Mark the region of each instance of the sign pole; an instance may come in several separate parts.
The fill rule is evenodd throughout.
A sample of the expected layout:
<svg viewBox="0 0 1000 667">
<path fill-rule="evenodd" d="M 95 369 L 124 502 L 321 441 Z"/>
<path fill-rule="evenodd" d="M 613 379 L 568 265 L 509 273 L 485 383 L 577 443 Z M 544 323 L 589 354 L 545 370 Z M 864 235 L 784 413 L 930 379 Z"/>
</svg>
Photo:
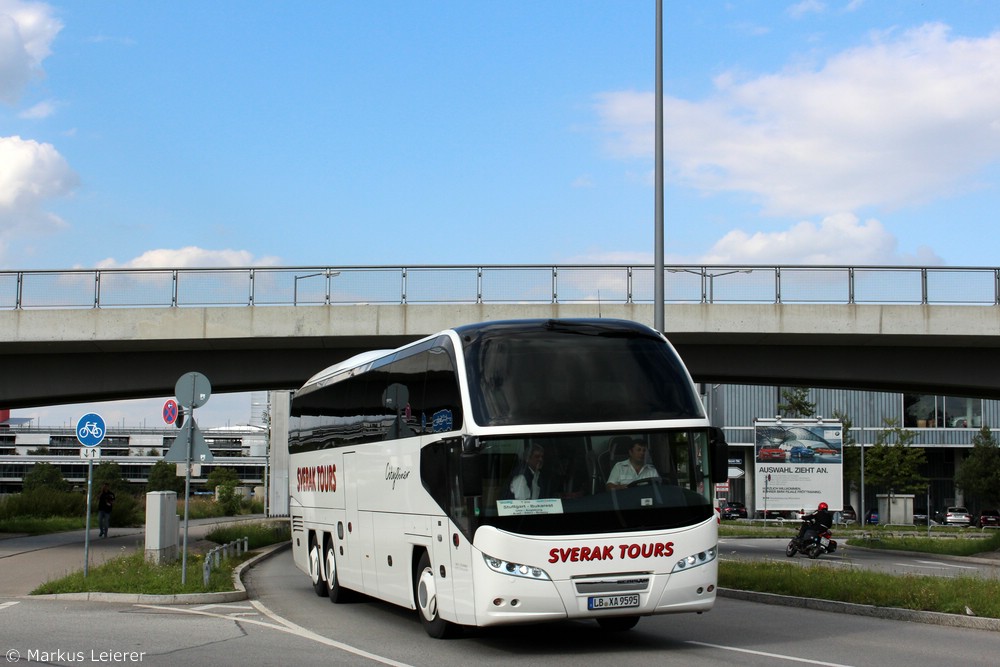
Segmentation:
<svg viewBox="0 0 1000 667">
<path fill-rule="evenodd" d="M 182 560 L 182 572 L 181 583 L 183 588 L 186 583 L 186 572 L 188 545 L 189 513 L 190 484 L 191 476 L 191 442 L 192 438 L 188 438 L 187 447 L 185 485 L 184 522 L 183 549 Z M 193 409 L 191 418 L 193 422 Z"/>
<path fill-rule="evenodd" d="M 87 499 L 86 514 L 85 549 L 84 578 L 88 577 L 89 563 L 90 520 L 91 518 L 92 487 L 93 475 L 93 460 L 89 458 L 88 464 Z"/>
<path fill-rule="evenodd" d="M 82 446 L 80 450 L 80 456 L 88 460 L 87 495 L 85 528 L 84 579 L 89 575 L 89 558 L 90 524 L 92 501 L 93 473 L 93 460 L 100 457 L 100 444 L 103 440 L 106 432 L 105 420 L 97 413 L 87 413 L 78 420 L 76 431 L 77 440 Z"/>
<path fill-rule="evenodd" d="M 194 416 L 194 409 L 205 404 L 211 394 L 211 385 L 205 376 L 196 372 L 189 372 L 180 377 L 175 386 L 175 395 L 178 403 L 190 416 L 186 424 L 182 426 L 178 436 L 165 456 L 163 460 L 180 463 L 184 462 L 185 469 L 184 527 L 181 582 L 183 588 L 186 584 L 189 527 L 189 509 L 193 455 L 197 454 L 202 463 L 212 462 L 213 458 L 197 426 Z M 164 407 L 164 421 L 175 421 L 180 414 L 171 400 Z"/>
</svg>

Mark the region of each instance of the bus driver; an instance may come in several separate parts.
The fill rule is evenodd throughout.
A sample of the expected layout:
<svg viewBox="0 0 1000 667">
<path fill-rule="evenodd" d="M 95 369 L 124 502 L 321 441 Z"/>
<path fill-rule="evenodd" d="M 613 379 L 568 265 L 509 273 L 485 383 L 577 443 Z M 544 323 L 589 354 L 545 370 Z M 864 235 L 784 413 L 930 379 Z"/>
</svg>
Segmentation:
<svg viewBox="0 0 1000 667">
<path fill-rule="evenodd" d="M 651 464 L 646 463 L 647 445 L 641 440 L 634 440 L 628 451 L 628 458 L 617 463 L 612 469 L 606 484 L 606 490 L 621 489 L 625 488 L 632 482 L 643 479 L 656 479 L 660 477 L 656 468 Z"/>
</svg>

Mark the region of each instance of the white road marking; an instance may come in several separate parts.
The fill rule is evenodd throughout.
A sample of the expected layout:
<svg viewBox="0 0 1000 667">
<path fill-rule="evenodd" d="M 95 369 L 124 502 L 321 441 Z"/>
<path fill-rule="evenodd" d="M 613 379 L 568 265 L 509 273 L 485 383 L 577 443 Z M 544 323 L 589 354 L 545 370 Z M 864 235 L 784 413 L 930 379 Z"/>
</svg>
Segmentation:
<svg viewBox="0 0 1000 667">
<path fill-rule="evenodd" d="M 9 602 L 0 603 L 0 610 L 10 607 L 19 603 L 19 601 L 7 601 Z"/>
<path fill-rule="evenodd" d="M 243 618 L 237 619 L 241 622 L 253 624 L 298 636 L 307 639 L 362 657 L 393 667 L 412 667 L 411 665 L 374 654 L 340 642 L 326 638 L 278 616 L 256 601 L 250 603 L 263 615 L 272 619 L 276 623 L 270 623 L 258 620 Z M 229 620 L 237 620 L 228 615 L 178 607 L 154 605 L 136 605 L 140 607 L 165 611 L 187 613 L 219 618 Z M 207 605 L 210 607 L 223 605 Z"/>
<path fill-rule="evenodd" d="M 941 562 L 935 561 L 928 561 L 918 560 L 915 562 L 925 565 L 929 565 L 944 568 L 964 569 L 969 570 L 974 570 L 979 568 L 971 566 L 967 566 Z"/>
<path fill-rule="evenodd" d="M 221 604 L 207 604 L 191 608 L 198 611 L 203 611 L 211 609 L 231 609 L 250 610 L 254 608 L 249 605 Z"/>
<path fill-rule="evenodd" d="M 685 643 L 694 645 L 747 654 L 787 661 L 827 667 L 851 667 L 842 663 L 834 663 L 796 657 L 779 654 L 739 648 L 695 641 L 686 641 Z"/>
</svg>

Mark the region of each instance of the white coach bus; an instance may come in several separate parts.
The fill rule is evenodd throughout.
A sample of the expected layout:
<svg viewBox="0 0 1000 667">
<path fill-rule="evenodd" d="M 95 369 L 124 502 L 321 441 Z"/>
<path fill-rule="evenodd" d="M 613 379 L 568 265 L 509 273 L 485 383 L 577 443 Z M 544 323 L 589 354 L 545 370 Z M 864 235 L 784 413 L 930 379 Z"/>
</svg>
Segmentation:
<svg viewBox="0 0 1000 667">
<path fill-rule="evenodd" d="M 709 611 L 716 597 L 718 530 L 712 489 L 728 474 L 727 446 L 719 429 L 711 427 L 690 376 L 669 341 L 653 329 L 627 320 L 556 319 L 489 322 L 451 329 L 395 350 L 364 353 L 316 374 L 293 396 L 289 426 L 291 519 L 294 563 L 310 576 L 316 592 L 336 603 L 360 593 L 414 609 L 431 637 L 456 634 L 463 627 L 591 618 L 609 630 L 628 630 L 645 614 Z"/>
</svg>

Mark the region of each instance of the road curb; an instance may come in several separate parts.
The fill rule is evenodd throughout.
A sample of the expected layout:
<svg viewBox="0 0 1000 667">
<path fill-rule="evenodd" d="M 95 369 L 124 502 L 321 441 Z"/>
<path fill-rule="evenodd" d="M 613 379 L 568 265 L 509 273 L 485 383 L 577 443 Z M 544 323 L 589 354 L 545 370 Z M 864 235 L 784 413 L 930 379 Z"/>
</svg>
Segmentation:
<svg viewBox="0 0 1000 667">
<path fill-rule="evenodd" d="M 72 593 L 24 596 L 33 599 L 44 599 L 124 603 L 173 605 L 221 603 L 239 601 L 248 599 L 248 595 L 242 580 L 243 573 L 252 566 L 291 546 L 290 540 L 262 548 L 259 553 L 237 566 L 232 573 L 234 591 L 165 595 L 95 592 Z"/>
<path fill-rule="evenodd" d="M 810 598 L 804 598 L 723 588 L 717 588 L 718 596 L 747 601 L 822 611 L 857 615 L 892 620 L 897 620 L 947 626 L 985 630 L 1000 632 L 1000 619 L 987 618 L 894 608 L 890 608 Z"/>
</svg>

